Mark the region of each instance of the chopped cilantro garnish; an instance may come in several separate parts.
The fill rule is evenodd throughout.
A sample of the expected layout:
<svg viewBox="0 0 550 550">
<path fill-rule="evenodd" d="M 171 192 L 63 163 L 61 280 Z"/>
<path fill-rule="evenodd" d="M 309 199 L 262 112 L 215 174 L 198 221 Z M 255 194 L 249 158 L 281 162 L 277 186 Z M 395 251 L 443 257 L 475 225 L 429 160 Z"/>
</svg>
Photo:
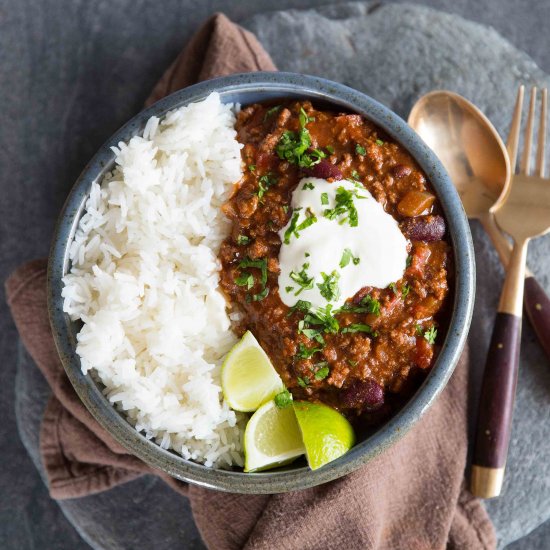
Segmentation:
<svg viewBox="0 0 550 550">
<path fill-rule="evenodd" d="M 317 283 L 317 287 L 319 288 L 321 296 L 322 296 L 328 301 L 333 301 L 338 299 L 340 295 L 340 291 L 338 286 L 338 282 L 340 277 L 339 273 L 337 271 L 333 271 L 332 273 L 328 275 L 321 271 L 321 275 L 323 279 L 323 283 Z"/>
<path fill-rule="evenodd" d="M 321 367 L 314 373 L 314 378 L 319 381 L 325 379 L 329 374 L 330 370 L 327 362 L 323 360 L 323 362 L 318 363 L 314 366 L 317 367 Z"/>
<path fill-rule="evenodd" d="M 380 146 L 384 144 L 384 141 L 383 141 L 379 139 L 377 139 L 376 142 L 376 144 Z"/>
<path fill-rule="evenodd" d="M 360 177 L 357 171 L 355 170 L 353 170 L 351 174 L 351 178 L 356 181 L 360 181 Z"/>
<path fill-rule="evenodd" d="M 277 183 L 277 178 L 270 172 L 266 174 L 261 176 L 258 180 L 258 188 L 257 195 L 260 200 L 262 200 L 265 194 L 269 188 Z"/>
<path fill-rule="evenodd" d="M 255 172 L 256 168 L 256 165 L 250 164 L 252 165 L 248 165 L 248 168 L 250 172 Z"/>
<path fill-rule="evenodd" d="M 310 310 L 311 306 L 311 302 L 302 300 L 298 300 L 295 305 L 290 308 L 290 311 L 288 315 L 291 315 L 293 312 L 298 311 L 305 313 L 306 313 Z"/>
<path fill-rule="evenodd" d="M 308 207 L 305 212 L 306 215 L 306 219 L 299 224 L 296 229 L 299 231 L 303 230 L 315 223 L 317 222 L 317 218 L 311 209 Z"/>
<path fill-rule="evenodd" d="M 303 108 L 300 109 L 299 120 L 302 127 L 305 127 L 308 122 L 310 122 L 315 121 L 315 117 L 309 117 L 306 112 Z"/>
<path fill-rule="evenodd" d="M 326 333 L 337 333 L 339 329 L 339 323 L 333 315 L 332 312 L 332 305 L 328 304 L 325 308 L 319 308 L 315 313 L 309 312 L 304 318 L 305 323 L 309 325 L 321 327 L 322 331 Z"/>
<path fill-rule="evenodd" d="M 321 159 L 326 157 L 325 153 L 318 149 L 310 149 L 311 143 L 311 137 L 308 130 L 305 127 L 308 121 L 315 120 L 308 116 L 302 108 L 299 117 L 301 128 L 298 132 L 286 131 L 283 133 L 276 147 L 276 153 L 281 159 L 297 165 L 302 168 L 309 168 L 319 163 Z"/>
<path fill-rule="evenodd" d="M 334 154 L 335 150 L 331 145 L 327 145 L 325 148 L 330 154 Z"/>
<path fill-rule="evenodd" d="M 366 151 L 364 147 L 359 144 L 356 144 L 355 150 L 357 154 L 362 155 L 366 155 Z"/>
<path fill-rule="evenodd" d="M 290 293 L 294 288 L 295 287 L 290 286 L 286 286 L 285 289 L 286 292 Z"/>
<path fill-rule="evenodd" d="M 415 331 L 417 335 L 422 336 L 423 334 L 423 328 L 420 324 L 416 324 L 415 327 Z"/>
<path fill-rule="evenodd" d="M 358 363 L 357 361 L 351 360 L 347 360 L 347 363 L 352 367 L 356 367 Z"/>
<path fill-rule="evenodd" d="M 360 258 L 354 256 L 350 249 L 346 248 L 343 253 L 339 264 L 341 268 L 342 268 L 346 267 L 349 263 L 352 260 L 354 265 L 358 265 L 360 261 Z"/>
<path fill-rule="evenodd" d="M 299 386 L 305 388 L 309 385 L 309 379 L 306 377 L 297 377 L 297 381 Z"/>
<path fill-rule="evenodd" d="M 299 345 L 299 349 L 296 355 L 298 358 L 305 359 L 311 358 L 313 355 L 319 351 L 322 351 L 323 348 L 321 347 L 307 348 L 304 344 L 300 343 Z"/>
<path fill-rule="evenodd" d="M 255 301 L 260 301 L 264 299 L 269 293 L 269 289 L 268 287 L 264 287 L 262 291 L 260 293 L 252 295 L 252 300 Z"/>
<path fill-rule="evenodd" d="M 324 205 L 328 205 L 329 203 L 328 197 L 328 193 L 325 192 L 321 194 L 321 204 Z"/>
<path fill-rule="evenodd" d="M 295 212 L 292 217 L 290 224 L 286 231 L 285 231 L 283 240 L 285 244 L 289 244 L 290 243 L 290 239 L 293 234 L 297 237 L 299 236 L 296 229 L 297 223 L 299 217 L 299 213 Z"/>
<path fill-rule="evenodd" d="M 250 273 L 244 272 L 239 275 L 234 281 L 239 286 L 246 286 L 248 290 L 252 287 L 254 283 L 254 279 L 252 275 Z"/>
<path fill-rule="evenodd" d="M 250 240 L 248 236 L 242 235 L 238 235 L 237 240 L 237 244 L 240 245 L 244 245 L 248 244 Z"/>
<path fill-rule="evenodd" d="M 267 110 L 264 116 L 264 122 L 272 115 L 276 113 L 277 111 L 281 109 L 281 105 L 277 105 Z"/>
<path fill-rule="evenodd" d="M 253 300 L 254 301 L 259 301 L 264 299 L 268 294 L 270 290 L 266 287 L 267 279 L 267 259 L 265 258 L 254 260 L 247 257 L 238 264 L 239 269 L 254 268 L 261 270 L 261 281 L 262 289 L 260 293 L 246 296 L 247 301 Z M 253 284 L 253 276 L 247 272 L 243 272 L 235 281 L 236 284 L 240 286 L 246 286 L 249 291 Z"/>
<path fill-rule="evenodd" d="M 380 314 L 380 303 L 377 299 L 373 298 L 369 295 L 364 296 L 358 306 L 351 304 L 345 304 L 338 310 L 334 313 L 370 313 L 379 316 Z"/>
<path fill-rule="evenodd" d="M 351 324 L 343 328 L 341 332 L 344 333 L 354 333 L 361 332 L 373 335 L 373 336 L 377 336 L 377 332 L 374 331 L 370 325 L 366 324 L 356 323 L 358 324 Z"/>
<path fill-rule="evenodd" d="M 405 283 L 402 288 L 402 297 L 405 298 L 406 298 L 409 293 L 411 289 L 410 285 L 406 283 Z"/>
<path fill-rule="evenodd" d="M 435 344 L 435 342 L 437 335 L 437 330 L 434 325 L 424 332 L 424 337 L 431 345 Z"/>
<path fill-rule="evenodd" d="M 304 263 L 300 272 L 291 271 L 289 275 L 292 280 L 297 283 L 301 287 L 295 292 L 295 296 L 299 295 L 303 290 L 308 290 L 313 288 L 314 278 L 308 276 L 307 271 L 309 267 L 309 263 Z"/>
<path fill-rule="evenodd" d="M 348 222 L 350 226 L 355 227 L 358 225 L 358 214 L 354 202 L 354 198 L 366 198 L 357 194 L 357 191 L 350 191 L 342 187 L 338 187 L 336 191 L 336 197 L 335 195 L 336 204 L 334 208 L 330 209 L 325 209 L 323 213 L 326 218 L 333 220 L 342 215 L 347 213 L 347 216 L 338 222 L 341 224 Z"/>
<path fill-rule="evenodd" d="M 397 287 L 395 283 L 390 283 L 387 288 L 389 288 L 393 292 L 395 296 L 398 296 L 399 294 Z"/>
<path fill-rule="evenodd" d="M 284 213 L 286 214 L 288 212 L 289 206 L 287 205 L 283 205 L 282 208 Z"/>
<path fill-rule="evenodd" d="M 281 409 L 285 408 L 291 405 L 293 400 L 292 394 L 286 389 L 274 396 L 274 401 L 276 406 Z"/>
<path fill-rule="evenodd" d="M 310 253 L 309 252 L 305 252 L 304 255 L 306 258 L 309 257 L 310 257 Z"/>
<path fill-rule="evenodd" d="M 406 261 L 406 266 L 407 268 L 410 267 L 410 266 L 412 262 L 412 256 L 410 255 L 408 255 Z"/>
<path fill-rule="evenodd" d="M 316 187 L 310 182 L 308 182 L 304 184 L 303 187 L 304 190 L 312 190 Z"/>
</svg>

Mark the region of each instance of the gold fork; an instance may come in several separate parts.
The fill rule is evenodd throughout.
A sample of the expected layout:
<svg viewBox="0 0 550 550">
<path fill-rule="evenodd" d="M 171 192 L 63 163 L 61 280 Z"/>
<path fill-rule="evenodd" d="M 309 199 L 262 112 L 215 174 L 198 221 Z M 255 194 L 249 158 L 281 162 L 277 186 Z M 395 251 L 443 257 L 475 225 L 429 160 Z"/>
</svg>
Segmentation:
<svg viewBox="0 0 550 550">
<path fill-rule="evenodd" d="M 501 492 L 509 443 L 520 353 L 523 290 L 528 242 L 533 238 L 547 233 L 550 229 L 550 179 L 544 179 L 547 102 L 547 89 L 542 90 L 535 174 L 531 174 L 531 158 L 537 90 L 532 87 L 524 142 L 524 148 L 519 170 L 510 180 L 501 198 L 493 208 L 496 220 L 501 229 L 512 237 L 514 244 L 506 272 L 486 363 L 479 405 L 477 431 L 472 468 L 471 489 L 474 495 L 484 498 L 497 497 Z M 508 149 L 512 171 L 516 164 L 523 105 L 524 87 L 520 86 L 518 93 L 511 126 Z"/>
</svg>

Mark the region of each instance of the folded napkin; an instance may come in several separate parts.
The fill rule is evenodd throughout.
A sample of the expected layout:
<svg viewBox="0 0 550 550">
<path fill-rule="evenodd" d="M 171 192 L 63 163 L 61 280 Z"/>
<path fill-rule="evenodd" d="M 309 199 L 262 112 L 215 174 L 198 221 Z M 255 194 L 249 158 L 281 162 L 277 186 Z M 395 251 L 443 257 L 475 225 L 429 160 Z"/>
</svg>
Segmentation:
<svg viewBox="0 0 550 550">
<path fill-rule="evenodd" d="M 66 376 L 56 352 L 48 319 L 46 299 L 46 260 L 36 260 L 17 269 L 6 282 L 6 292 L 11 311 L 23 342 L 50 385 L 52 392 L 41 426 L 41 453 L 52 497 L 58 499 L 76 498 L 103 491 L 147 473 L 157 475 L 190 499 L 195 521 L 206 544 L 213 549 L 350 549 L 490 549 L 496 547 L 493 526 L 480 503 L 465 490 L 463 482 L 467 448 L 467 353 L 463 355 L 448 385 L 434 405 L 405 437 L 361 469 L 341 479 L 312 489 L 277 495 L 242 495 L 217 492 L 182 483 L 148 466 L 125 450 L 97 423 L 81 403 Z M 271 60 L 253 35 L 218 13 L 201 28 L 154 89 L 148 103 L 196 81 L 236 72 L 276 69 Z"/>
</svg>

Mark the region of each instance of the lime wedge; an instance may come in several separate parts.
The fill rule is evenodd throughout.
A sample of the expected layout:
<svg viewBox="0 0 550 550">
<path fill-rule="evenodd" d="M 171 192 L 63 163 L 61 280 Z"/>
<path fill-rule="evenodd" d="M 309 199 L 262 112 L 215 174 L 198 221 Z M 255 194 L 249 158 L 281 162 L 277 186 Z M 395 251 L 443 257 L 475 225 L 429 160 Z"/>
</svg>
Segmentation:
<svg viewBox="0 0 550 550">
<path fill-rule="evenodd" d="M 221 371 L 221 382 L 224 398 L 232 409 L 243 412 L 251 412 L 256 410 L 263 404 L 285 389 L 282 381 L 272 365 L 268 357 L 251 332 L 247 331 L 242 338 L 230 351 L 223 363 Z"/>
<path fill-rule="evenodd" d="M 259 408 L 251 417 L 246 427 L 244 438 L 245 472 L 259 471 L 284 465 L 289 463 L 299 456 L 304 454 L 305 450 L 296 417 L 292 406 L 278 408 L 274 401 L 270 400 Z"/>
<path fill-rule="evenodd" d="M 352 427 L 348 420 L 336 410 L 324 404 L 295 401 L 293 405 L 296 416 L 301 432 L 308 462 L 311 469 L 315 470 L 345 454 L 355 444 L 355 435 Z"/>
</svg>

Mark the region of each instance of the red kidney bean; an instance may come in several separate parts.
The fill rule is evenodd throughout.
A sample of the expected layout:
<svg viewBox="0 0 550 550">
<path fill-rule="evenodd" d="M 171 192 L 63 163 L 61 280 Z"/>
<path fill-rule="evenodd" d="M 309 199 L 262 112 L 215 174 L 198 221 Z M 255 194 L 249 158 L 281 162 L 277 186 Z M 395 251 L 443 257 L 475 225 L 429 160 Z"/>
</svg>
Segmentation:
<svg viewBox="0 0 550 550">
<path fill-rule="evenodd" d="M 409 166 L 401 164 L 398 164 L 393 167 L 391 171 L 394 177 L 399 178 L 397 179 L 402 178 L 407 176 L 411 174 L 412 170 Z"/>
<path fill-rule="evenodd" d="M 337 166 L 332 164 L 326 159 L 321 159 L 320 162 L 310 168 L 304 169 L 304 172 L 309 176 L 323 179 L 327 179 L 331 178 L 335 180 L 340 180 L 343 178 L 343 174 Z"/>
<path fill-rule="evenodd" d="M 445 233 L 446 228 L 444 218 L 438 215 L 428 215 L 410 218 L 406 218 L 401 224 L 401 231 L 411 240 L 429 242 L 438 241 L 442 239 Z"/>
<path fill-rule="evenodd" d="M 380 408 L 384 403 L 384 393 L 383 389 L 378 383 L 371 379 L 363 380 L 356 380 L 349 386 L 342 391 L 341 397 L 343 405 L 348 408 L 360 408 L 363 410 L 371 411 Z"/>
</svg>

